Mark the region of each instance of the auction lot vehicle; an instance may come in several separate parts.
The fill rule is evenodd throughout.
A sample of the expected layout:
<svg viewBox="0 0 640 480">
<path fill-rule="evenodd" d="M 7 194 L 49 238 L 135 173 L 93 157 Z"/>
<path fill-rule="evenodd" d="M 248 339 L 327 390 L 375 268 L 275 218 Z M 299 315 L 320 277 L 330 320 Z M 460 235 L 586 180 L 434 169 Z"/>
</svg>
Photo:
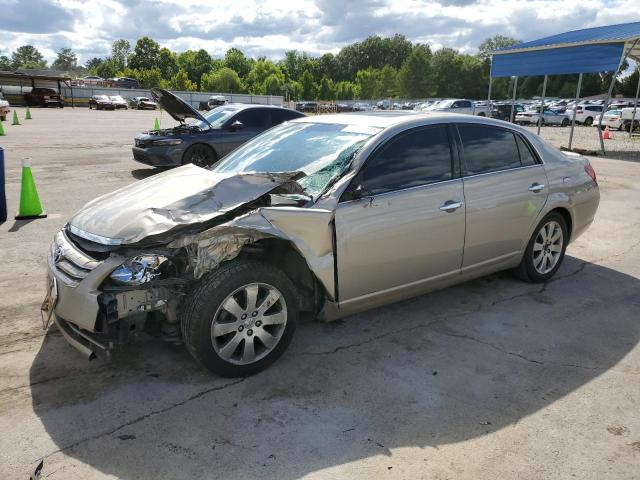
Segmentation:
<svg viewBox="0 0 640 480">
<path fill-rule="evenodd" d="M 147 178 L 89 202 L 55 235 L 48 259 L 49 287 L 44 305 L 45 315 L 52 314 L 64 337 L 88 358 L 144 327 L 146 321 L 162 322 L 163 331 L 180 328 L 187 349 L 202 365 L 223 376 L 247 375 L 265 368 L 282 354 L 292 339 L 301 311 L 331 320 L 498 271 L 513 268 L 517 276 L 529 282 L 547 282 L 560 268 L 567 245 L 590 227 L 600 201 L 596 176 L 588 160 L 576 154 L 565 154 L 523 128 L 495 120 L 464 115 L 431 113 L 379 112 L 302 117 L 274 127 L 235 150 L 214 167 L 206 169 L 190 164 Z"/>
<path fill-rule="evenodd" d="M 570 123 L 570 118 L 565 113 L 561 113 L 548 109 L 544 109 L 543 112 L 542 118 L 540 118 L 540 110 L 530 110 L 518 113 L 515 117 L 515 122 L 519 124 L 533 124 L 537 125 L 539 123 L 542 125 L 558 125 L 564 127 L 568 126 Z"/>
<path fill-rule="evenodd" d="M 511 115 L 512 107 L 511 103 L 493 103 L 491 106 L 491 118 L 494 118 L 509 122 L 515 121 L 515 116 L 519 113 L 524 112 L 525 110 L 524 106 L 520 104 L 513 104 L 513 116 Z"/>
<path fill-rule="evenodd" d="M 109 98 L 114 105 L 116 109 L 128 109 L 128 104 L 126 100 L 121 96 L 119 95 L 115 95 L 117 96 L 109 96 Z"/>
<path fill-rule="evenodd" d="M 471 115 L 483 116 L 484 117 L 488 116 L 488 106 L 486 105 L 476 106 L 472 100 L 460 99 L 448 99 L 436 103 L 431 106 L 426 108 L 425 111 L 443 112 L 447 112 Z"/>
<path fill-rule="evenodd" d="M 157 108 L 157 104 L 147 97 L 134 97 L 131 99 L 132 107 L 139 110 L 154 110 Z"/>
<path fill-rule="evenodd" d="M 603 105 L 578 105 L 575 115 L 576 115 L 576 124 L 584 124 L 585 126 L 589 126 L 593 125 L 595 119 L 598 119 L 603 109 Z M 565 113 L 571 121 L 574 113 L 572 109 L 567 109 Z"/>
<path fill-rule="evenodd" d="M 280 107 L 255 104 L 230 104 L 218 107 L 203 115 L 182 99 L 165 90 L 156 88 L 150 91 L 157 103 L 181 124 L 169 129 L 140 133 L 134 138 L 133 156 L 136 161 L 153 166 L 176 166 L 192 163 L 201 167 L 213 165 L 222 157 L 265 130 L 288 120 L 305 116 L 301 113 Z"/>
<path fill-rule="evenodd" d="M 115 110 L 116 107 L 112 100 L 106 95 L 93 95 L 90 99 L 88 103 L 89 109 L 104 110 Z"/>
<path fill-rule="evenodd" d="M 137 89 L 140 88 L 140 84 L 138 80 L 132 78 L 124 77 L 117 77 L 110 80 L 112 87 L 116 88 Z"/>
<path fill-rule="evenodd" d="M 225 97 L 221 95 L 213 95 L 209 97 L 207 104 L 209 110 L 216 108 L 216 107 L 224 105 L 228 103 L 226 97 Z"/>
<path fill-rule="evenodd" d="M 9 102 L 5 100 L 1 91 L 0 92 L 0 120 L 5 121 L 11 110 L 10 111 L 10 106 Z"/>
<path fill-rule="evenodd" d="M 624 126 L 624 121 L 622 117 L 622 110 L 608 110 L 604 115 L 602 119 L 602 124 L 600 121 L 600 116 L 598 116 L 596 122 L 596 126 L 599 126 L 602 130 L 608 126 L 610 129 L 623 130 Z"/>
<path fill-rule="evenodd" d="M 634 107 L 624 108 L 621 111 L 621 115 L 623 122 L 623 129 L 628 132 L 630 129 L 633 120 L 633 129 L 634 131 L 640 128 L 640 107 L 635 108 L 635 116 L 634 113 Z"/>
<path fill-rule="evenodd" d="M 55 89 L 50 88 L 36 87 L 24 95 L 25 103 L 29 106 L 39 106 L 43 107 L 56 106 L 60 108 L 64 108 L 64 99 L 62 95 L 58 94 Z"/>
</svg>

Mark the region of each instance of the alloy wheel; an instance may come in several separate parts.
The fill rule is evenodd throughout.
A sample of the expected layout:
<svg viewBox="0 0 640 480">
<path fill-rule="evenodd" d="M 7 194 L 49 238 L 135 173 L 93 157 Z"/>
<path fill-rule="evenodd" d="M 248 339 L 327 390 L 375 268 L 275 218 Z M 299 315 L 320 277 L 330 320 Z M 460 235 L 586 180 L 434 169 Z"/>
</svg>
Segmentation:
<svg viewBox="0 0 640 480">
<path fill-rule="evenodd" d="M 544 275 L 555 268 L 562 254 L 563 242 L 563 233 L 562 228 L 557 221 L 553 220 L 544 224 L 538 232 L 535 239 L 532 252 L 533 256 L 533 265 L 537 272 Z"/>
<path fill-rule="evenodd" d="M 238 365 L 245 365 L 255 363 L 269 354 L 278 344 L 285 330 L 287 319 L 287 309 L 284 297 L 280 291 L 271 285 L 263 283 L 251 283 L 237 289 L 225 298 L 217 310 L 211 325 L 211 340 L 215 351 L 219 357 L 228 362 Z"/>
<path fill-rule="evenodd" d="M 208 150 L 204 147 L 193 147 L 190 157 L 191 163 L 195 165 L 203 168 L 209 166 L 210 160 L 210 154 Z"/>
</svg>

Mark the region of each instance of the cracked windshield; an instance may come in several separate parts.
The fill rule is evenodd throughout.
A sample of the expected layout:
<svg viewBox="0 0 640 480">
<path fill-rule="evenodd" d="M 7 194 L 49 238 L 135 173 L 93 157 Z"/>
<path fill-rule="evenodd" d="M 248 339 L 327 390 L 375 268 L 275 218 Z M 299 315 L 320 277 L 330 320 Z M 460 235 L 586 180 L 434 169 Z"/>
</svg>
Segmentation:
<svg viewBox="0 0 640 480">
<path fill-rule="evenodd" d="M 322 192 L 330 182 L 339 177 L 345 170 L 356 153 L 369 138 L 379 132 L 380 128 L 366 126 L 334 124 L 292 123 L 282 125 L 267 132 L 250 143 L 232 153 L 212 170 L 221 173 L 233 172 L 237 173 L 260 172 L 285 172 L 300 171 L 307 175 L 297 182 L 314 198 Z"/>
</svg>

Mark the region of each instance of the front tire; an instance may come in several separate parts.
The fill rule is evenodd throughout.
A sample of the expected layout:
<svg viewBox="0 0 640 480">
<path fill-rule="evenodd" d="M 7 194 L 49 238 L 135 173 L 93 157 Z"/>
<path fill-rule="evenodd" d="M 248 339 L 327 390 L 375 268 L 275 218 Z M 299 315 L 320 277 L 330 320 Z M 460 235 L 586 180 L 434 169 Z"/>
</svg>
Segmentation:
<svg viewBox="0 0 640 480">
<path fill-rule="evenodd" d="M 570 123 L 570 121 L 566 118 L 562 120 L 561 126 L 563 127 L 567 127 Z"/>
<path fill-rule="evenodd" d="M 198 285 L 186 298 L 181 316 L 182 335 L 187 349 L 196 360 L 212 372 L 225 377 L 236 377 L 254 374 L 266 368 L 282 355 L 293 337 L 299 316 L 298 300 L 293 284 L 282 271 L 268 264 L 251 260 L 234 260 L 225 263 L 202 279 Z"/>
<path fill-rule="evenodd" d="M 203 144 L 196 144 L 189 147 L 185 152 L 183 156 L 182 164 L 185 165 L 190 163 L 203 168 L 208 167 L 216 163 L 218 159 L 215 151 L 207 145 Z"/>
<path fill-rule="evenodd" d="M 551 212 L 540 221 L 533 233 L 518 267 L 514 271 L 515 275 L 526 282 L 537 283 L 543 283 L 549 281 L 559 269 L 562 263 L 569 238 L 569 233 L 566 222 L 563 216 L 556 212 Z"/>
</svg>

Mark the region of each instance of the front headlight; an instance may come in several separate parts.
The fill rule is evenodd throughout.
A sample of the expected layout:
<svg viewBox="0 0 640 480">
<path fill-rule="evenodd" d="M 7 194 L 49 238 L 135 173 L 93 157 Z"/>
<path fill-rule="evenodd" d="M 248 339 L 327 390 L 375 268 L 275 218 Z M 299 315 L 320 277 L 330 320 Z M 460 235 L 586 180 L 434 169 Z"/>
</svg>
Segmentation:
<svg viewBox="0 0 640 480">
<path fill-rule="evenodd" d="M 168 261 L 168 257 L 161 255 L 150 254 L 148 255 L 140 255 L 127 260 L 117 268 L 110 274 L 110 278 L 115 282 L 124 285 L 140 285 L 148 282 L 160 276 L 161 274 L 161 266 Z"/>
<path fill-rule="evenodd" d="M 153 146 L 157 146 L 178 145 L 182 143 L 182 139 L 164 139 L 160 140 L 156 140 L 152 142 Z"/>
</svg>

